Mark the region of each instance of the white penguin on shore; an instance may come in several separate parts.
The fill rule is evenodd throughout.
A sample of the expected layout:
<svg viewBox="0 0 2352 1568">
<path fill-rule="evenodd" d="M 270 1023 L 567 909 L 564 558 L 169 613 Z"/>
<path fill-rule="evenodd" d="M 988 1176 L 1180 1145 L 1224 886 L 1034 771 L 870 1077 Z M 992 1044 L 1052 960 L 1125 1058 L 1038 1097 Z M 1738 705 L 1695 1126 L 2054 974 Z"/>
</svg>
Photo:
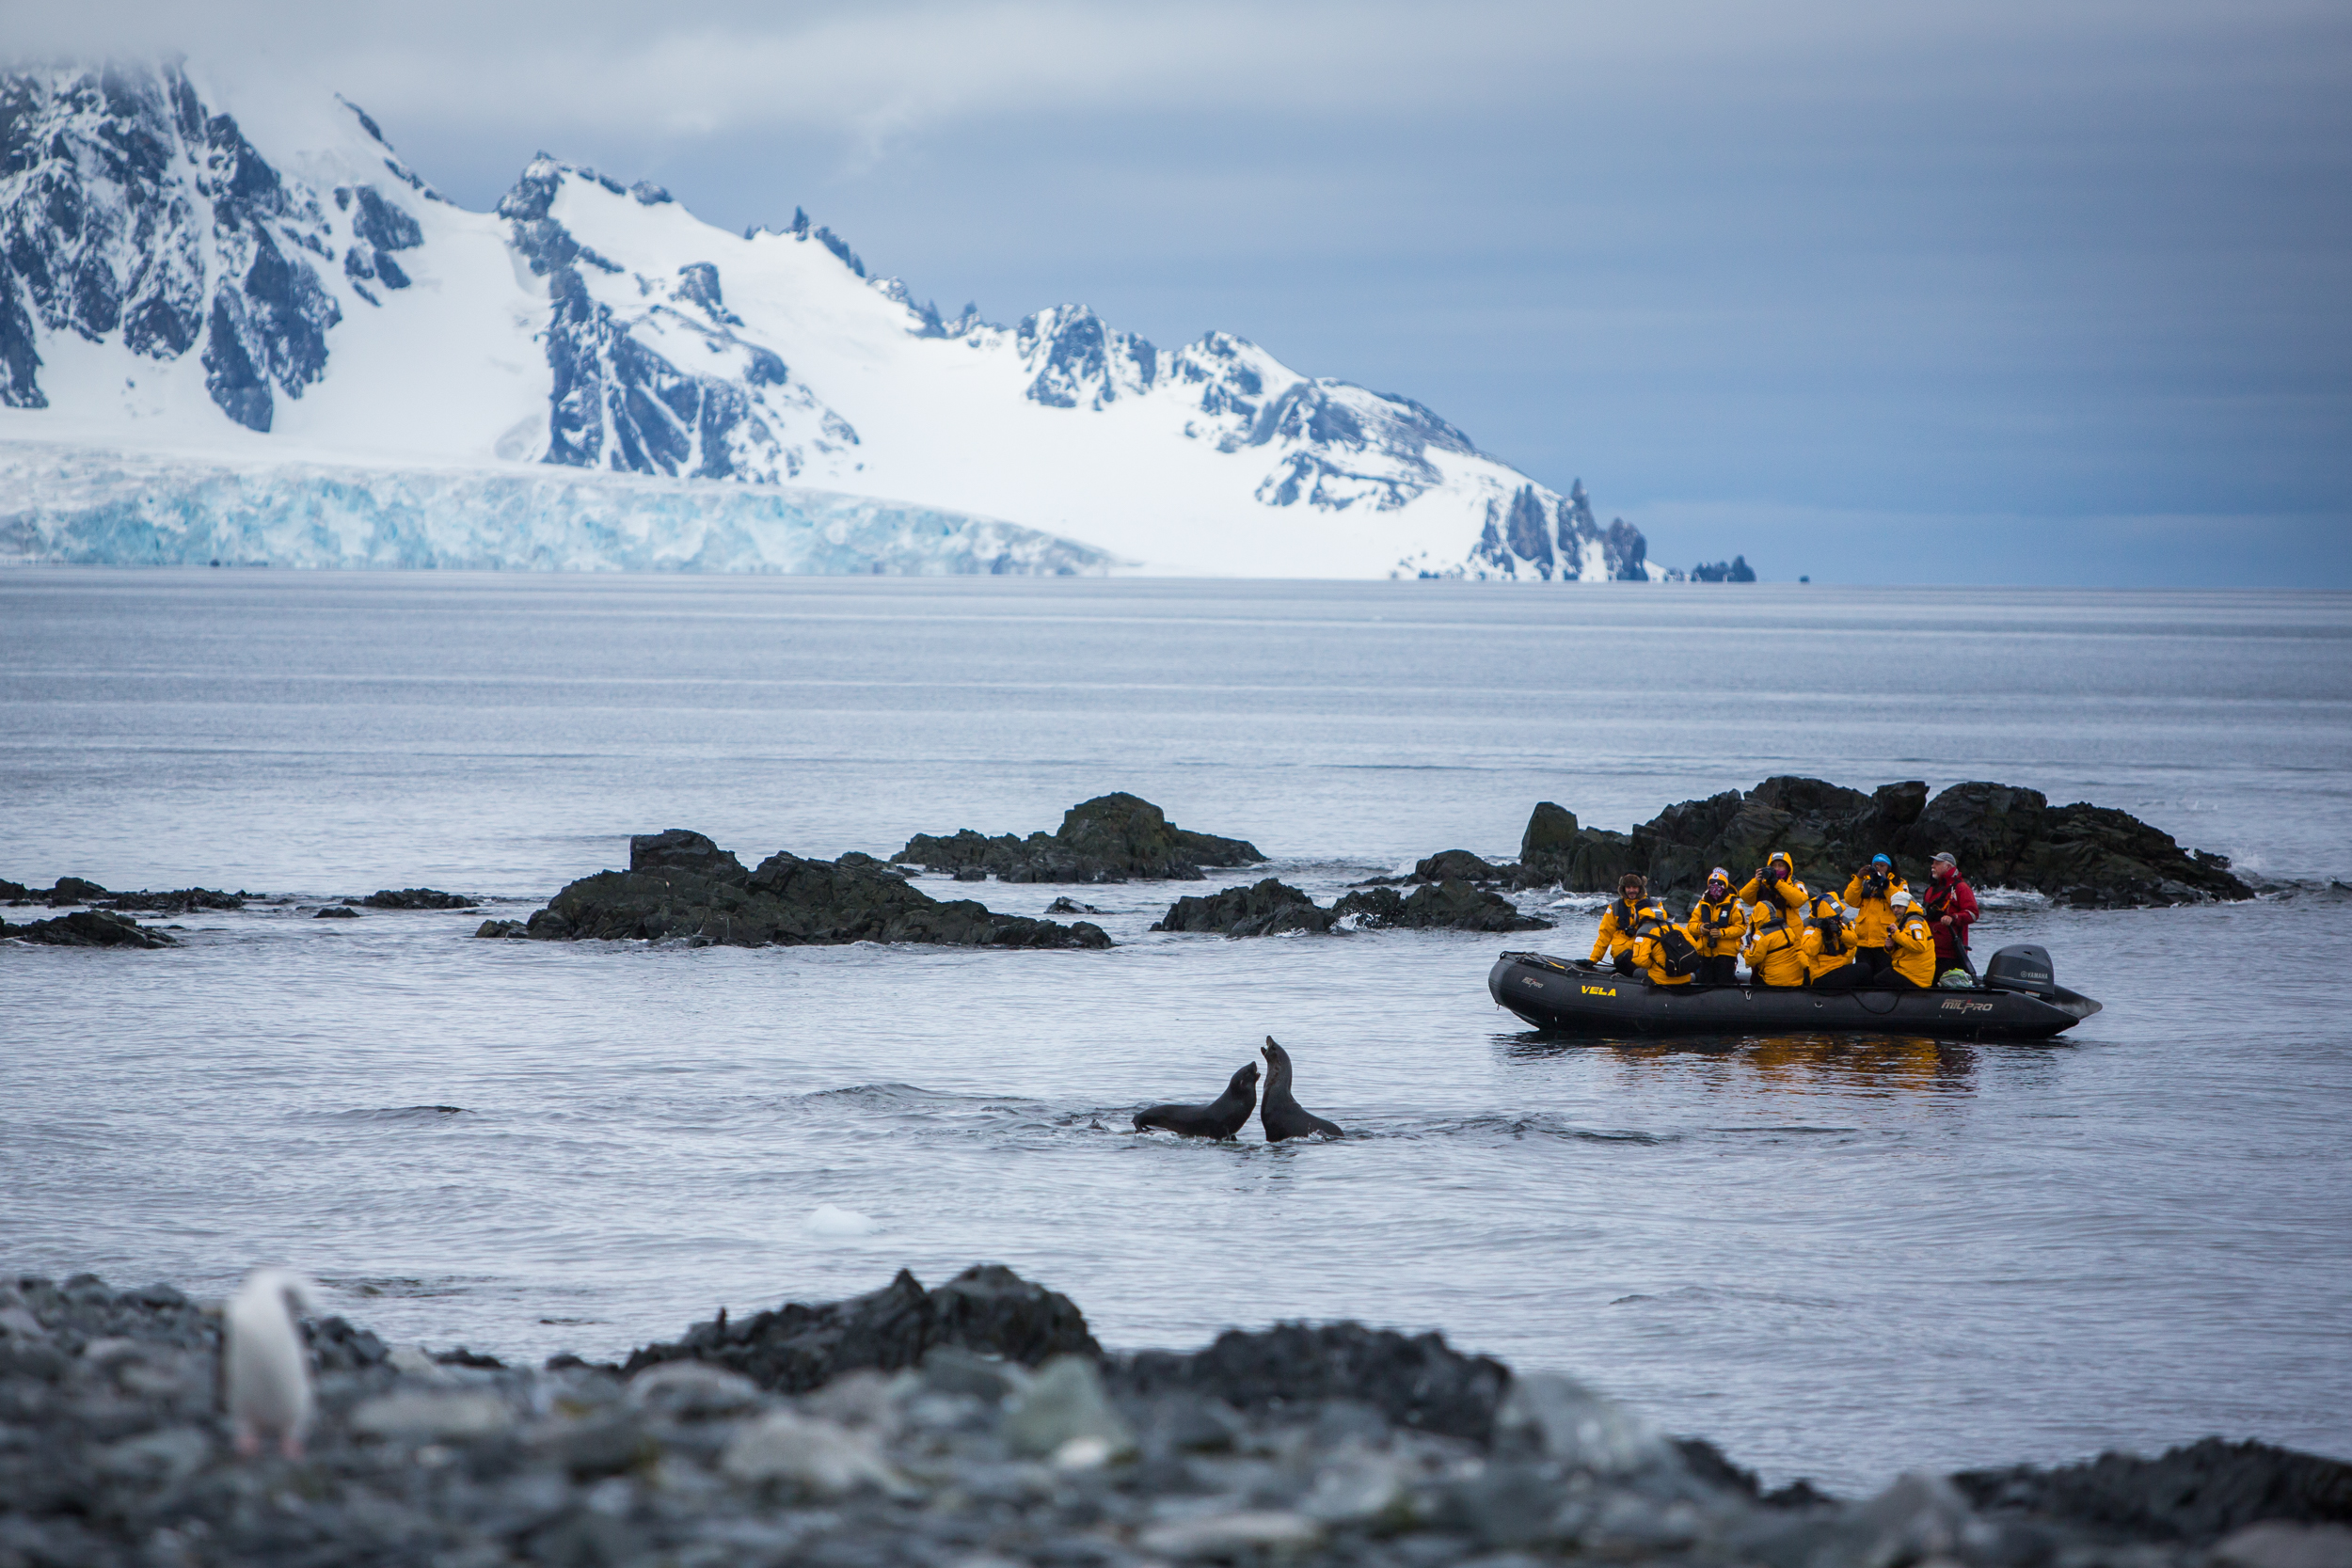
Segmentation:
<svg viewBox="0 0 2352 1568">
<path fill-rule="evenodd" d="M 259 1452 L 264 1437 L 275 1436 L 286 1458 L 298 1458 L 315 1403 L 304 1342 L 295 1320 L 296 1310 L 311 1307 L 316 1288 L 301 1275 L 286 1269 L 265 1268 L 253 1271 L 225 1307 L 225 1394 L 238 1452 L 249 1458 Z"/>
</svg>

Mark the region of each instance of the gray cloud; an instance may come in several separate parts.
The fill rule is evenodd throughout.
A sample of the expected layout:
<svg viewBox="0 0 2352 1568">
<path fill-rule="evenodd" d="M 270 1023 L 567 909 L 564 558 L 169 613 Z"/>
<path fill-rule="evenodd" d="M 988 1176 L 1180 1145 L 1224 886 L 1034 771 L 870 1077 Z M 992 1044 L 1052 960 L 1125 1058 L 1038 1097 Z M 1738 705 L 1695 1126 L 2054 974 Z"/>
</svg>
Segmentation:
<svg viewBox="0 0 2352 1568">
<path fill-rule="evenodd" d="M 2297 555 L 2352 581 L 2340 540 L 2352 515 L 2352 13 L 2299 0 L 1894 7 L 1833 0 L 1631 7 L 1527 5 L 704 4 L 670 15 L 593 0 L 561 8 L 438 1 L 358 13 L 283 3 L 8 5 L 0 30 L 24 55 L 183 50 L 242 107 L 294 90 L 347 92 L 454 197 L 486 206 L 536 148 L 663 182 L 716 223 L 778 222 L 802 203 L 919 291 L 1007 315 L 1073 298 L 1166 341 L 1217 325 L 1253 336 L 1299 367 L 1418 396 L 1549 483 L 1585 477 L 1602 508 L 1649 525 L 1664 560 L 1735 549 L 1747 515 L 1768 573 L 1917 577 L 1906 525 L 1948 540 L 1979 515 L 1989 538 L 2023 516 L 2083 541 L 2067 571 L 2096 577 L 2110 546 L 2208 575 L 2185 517 L 2278 560 L 2278 580 L 2306 580 Z"/>
</svg>

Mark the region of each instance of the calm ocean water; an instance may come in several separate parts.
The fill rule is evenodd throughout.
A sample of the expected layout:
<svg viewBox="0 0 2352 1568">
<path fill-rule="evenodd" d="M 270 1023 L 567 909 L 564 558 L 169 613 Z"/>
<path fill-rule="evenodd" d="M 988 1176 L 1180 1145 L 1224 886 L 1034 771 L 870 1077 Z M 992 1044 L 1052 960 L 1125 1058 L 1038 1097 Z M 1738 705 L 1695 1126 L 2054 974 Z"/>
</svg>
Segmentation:
<svg viewBox="0 0 2352 1568">
<path fill-rule="evenodd" d="M 1795 770 L 1854 784 L 1993 778 L 2124 808 L 2296 890 L 2237 908 L 2080 914 L 1994 896 L 1979 946 L 2039 940 L 2106 1011 L 2051 1047 L 1781 1039 L 1620 1048 L 1536 1041 L 1484 993 L 1497 938 L 1401 933 L 1248 942 L 1148 934 L 1178 886 L 977 889 L 1016 913 L 1067 892 L 1104 909 L 1111 953 L 688 949 L 473 942 L 477 912 L 318 921 L 294 903 L 183 920 L 185 947 L 157 954 L 0 949 L 0 1268 L 223 1290 L 252 1262 L 288 1260 L 326 1280 L 333 1307 L 394 1337 L 519 1354 L 612 1354 L 700 1317 L 1000 1259 L 1073 1294 L 1108 1344 L 1187 1346 L 1229 1324 L 1351 1315 L 1590 1378 L 1767 1472 L 1859 1489 L 1905 1467 L 2055 1460 L 2223 1433 L 2352 1454 L 2352 1028 L 2338 998 L 2351 949 L 2352 768 L 2352 596 L 2313 594 L 1859 591 L 1793 588 L 867 580 L 24 571 L 0 574 L 0 877 L 333 896 L 422 883 L 534 906 L 568 879 L 625 862 L 628 833 L 688 825 L 743 853 L 892 851 L 916 831 L 1049 829 L 1080 798 L 1133 789 L 1187 826 L 1250 838 L 1317 895 L 1446 847 L 1508 856 L 1539 798 L 1620 829 L 1676 800 Z M 1330 1147 L 1183 1147 L 1120 1131 L 1140 1101 L 1210 1096 L 1269 1032 L 1297 1058 L 1300 1099 L 1358 1134 Z M 1582 952 L 1594 901 L 1574 900 L 1542 946 Z"/>
</svg>

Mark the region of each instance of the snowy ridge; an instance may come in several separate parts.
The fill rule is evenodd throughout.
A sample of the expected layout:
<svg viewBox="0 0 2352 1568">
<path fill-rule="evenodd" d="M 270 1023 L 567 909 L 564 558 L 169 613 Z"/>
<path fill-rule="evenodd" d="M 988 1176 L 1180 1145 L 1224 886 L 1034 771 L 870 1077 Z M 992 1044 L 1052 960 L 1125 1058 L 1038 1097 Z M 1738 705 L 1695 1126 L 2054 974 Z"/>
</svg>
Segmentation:
<svg viewBox="0 0 2352 1568">
<path fill-rule="evenodd" d="M 61 563 L 757 572 L 822 575 L 1099 575 L 1120 563 L 1103 551 L 993 519 L 794 487 L 727 486 L 542 467 L 493 472 L 338 467 L 304 463 L 225 465 L 183 458 L 17 444 L 0 469 L 0 564 Z"/>
<path fill-rule="evenodd" d="M 790 229 L 732 234 L 702 222 L 659 189 L 539 156 L 492 214 L 469 213 L 438 198 L 358 107 L 322 95 L 313 109 L 247 132 L 177 65 L 0 75 L 0 435 L 10 468 L 68 445 L 90 449 L 86 483 L 103 488 L 140 452 L 199 460 L 151 470 L 197 485 L 206 517 L 258 504 L 342 506 L 331 495 L 467 497 L 447 542 L 474 561 L 620 563 L 637 556 L 576 537 L 542 514 L 509 548 L 483 533 L 522 491 L 610 509 L 606 491 L 494 483 L 562 468 L 661 479 L 737 517 L 750 491 L 773 516 L 835 517 L 845 496 L 903 513 L 917 536 L 948 515 L 1073 570 L 1112 563 L 1212 575 L 1657 579 L 1638 529 L 1598 526 L 1580 483 L 1564 497 L 1479 451 L 1465 434 L 1412 400 L 1295 372 L 1259 346 L 1220 332 L 1168 352 L 1073 304 L 1039 311 L 1009 326 L 939 314 L 799 214 Z M 96 512 L 30 483 L 11 484 L 12 538 L 97 550 Z M 777 562 L 760 549 L 685 550 L 681 533 L 655 552 L 663 562 Z M 310 499 L 259 477 L 258 464 L 310 476 Z M 378 546 L 333 529 L 337 559 L 379 559 Z M 274 524 L 238 524 L 248 546 L 294 537 Z M 443 534 L 402 524 L 392 556 Z"/>
</svg>

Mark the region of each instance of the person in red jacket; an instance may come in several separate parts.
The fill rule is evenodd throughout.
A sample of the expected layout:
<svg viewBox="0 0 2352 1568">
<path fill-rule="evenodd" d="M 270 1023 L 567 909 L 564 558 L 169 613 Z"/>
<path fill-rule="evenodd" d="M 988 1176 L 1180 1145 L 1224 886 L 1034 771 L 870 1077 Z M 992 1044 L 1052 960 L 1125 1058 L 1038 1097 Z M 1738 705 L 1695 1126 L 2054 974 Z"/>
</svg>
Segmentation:
<svg viewBox="0 0 2352 1568">
<path fill-rule="evenodd" d="M 1955 967 L 1975 974 L 1975 968 L 1968 957 L 1968 930 L 1979 914 L 1979 905 L 1972 888 L 1962 877 L 1954 855 L 1947 851 L 1933 856 L 1930 884 L 1921 901 L 1932 927 L 1935 943 L 1935 966 L 1938 975 Z"/>
</svg>

